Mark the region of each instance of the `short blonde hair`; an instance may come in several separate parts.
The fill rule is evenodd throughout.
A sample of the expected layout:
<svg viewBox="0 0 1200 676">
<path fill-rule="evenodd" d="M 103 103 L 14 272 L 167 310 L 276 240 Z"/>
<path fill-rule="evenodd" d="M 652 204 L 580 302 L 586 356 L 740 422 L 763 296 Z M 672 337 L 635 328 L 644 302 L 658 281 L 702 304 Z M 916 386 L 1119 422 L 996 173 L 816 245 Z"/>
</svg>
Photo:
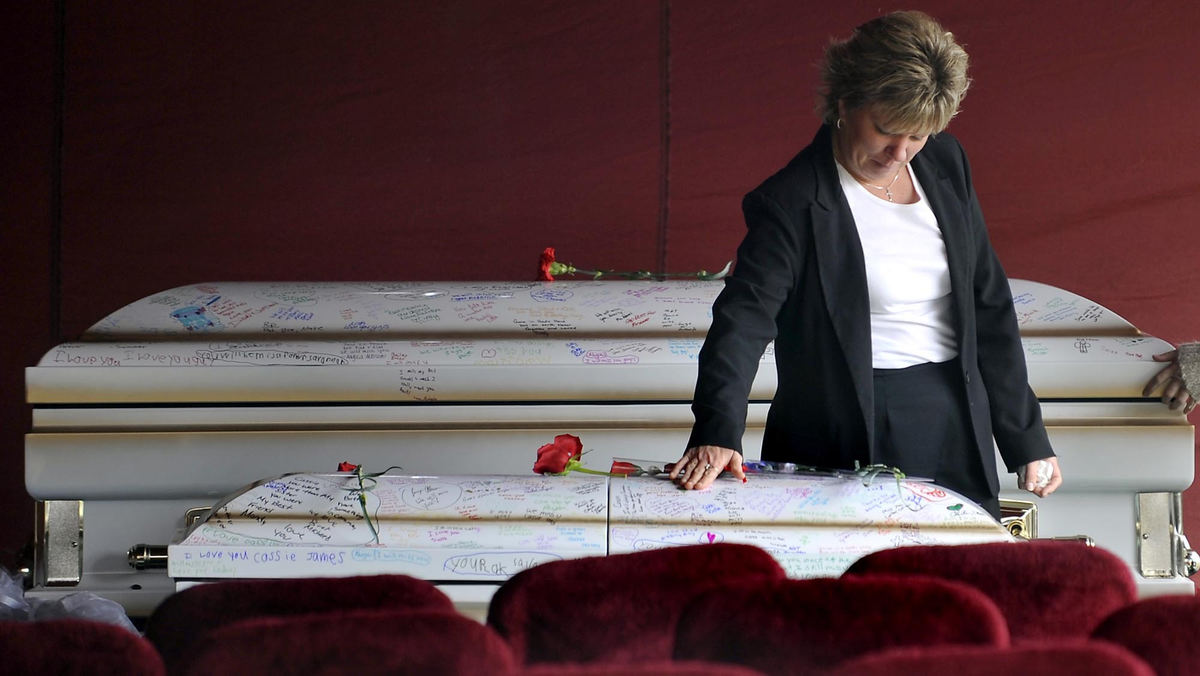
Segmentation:
<svg viewBox="0 0 1200 676">
<path fill-rule="evenodd" d="M 956 114 L 970 84 L 967 74 L 968 56 L 950 32 L 944 30 L 937 21 L 922 12 L 902 11 L 881 16 L 859 26 L 848 40 L 832 42 L 826 50 L 822 73 L 823 80 L 821 113 L 826 124 L 835 124 L 839 117 L 839 100 L 850 110 L 867 105 L 877 105 L 889 129 L 907 133 L 930 134 L 942 131 Z"/>
</svg>

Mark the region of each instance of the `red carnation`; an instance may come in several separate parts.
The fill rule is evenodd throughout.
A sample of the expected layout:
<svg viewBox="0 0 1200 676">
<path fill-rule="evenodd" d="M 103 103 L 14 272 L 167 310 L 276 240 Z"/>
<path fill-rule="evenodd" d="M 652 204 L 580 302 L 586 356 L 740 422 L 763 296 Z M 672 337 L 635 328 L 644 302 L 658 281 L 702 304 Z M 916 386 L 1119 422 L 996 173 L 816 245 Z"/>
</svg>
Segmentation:
<svg viewBox="0 0 1200 676">
<path fill-rule="evenodd" d="M 555 262 L 555 249 L 552 247 L 545 248 L 540 257 L 540 267 L 537 281 L 555 281 L 551 270 Z"/>
</svg>

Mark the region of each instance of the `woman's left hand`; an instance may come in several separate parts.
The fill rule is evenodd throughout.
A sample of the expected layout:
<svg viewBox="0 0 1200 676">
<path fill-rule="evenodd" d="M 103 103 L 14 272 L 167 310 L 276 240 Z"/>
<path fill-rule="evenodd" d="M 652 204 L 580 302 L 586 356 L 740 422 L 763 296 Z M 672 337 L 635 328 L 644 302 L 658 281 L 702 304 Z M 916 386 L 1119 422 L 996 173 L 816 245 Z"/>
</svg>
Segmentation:
<svg viewBox="0 0 1200 676">
<path fill-rule="evenodd" d="M 1161 399 L 1171 410 L 1181 410 L 1185 415 L 1191 412 L 1197 405 L 1197 400 L 1185 387 L 1180 366 L 1177 359 L 1177 349 L 1165 353 L 1154 355 L 1153 360 L 1160 362 L 1169 362 L 1169 364 L 1157 373 L 1144 387 L 1143 396 L 1149 397 L 1162 386 Z"/>
<path fill-rule="evenodd" d="M 1018 488 L 1029 491 L 1043 498 L 1054 492 L 1062 483 L 1062 477 L 1056 456 L 1050 457 L 1031 462 L 1021 467 L 1018 473 Z M 1038 479 L 1039 471 L 1044 464 L 1050 467 L 1050 476 L 1043 485 Z"/>
</svg>

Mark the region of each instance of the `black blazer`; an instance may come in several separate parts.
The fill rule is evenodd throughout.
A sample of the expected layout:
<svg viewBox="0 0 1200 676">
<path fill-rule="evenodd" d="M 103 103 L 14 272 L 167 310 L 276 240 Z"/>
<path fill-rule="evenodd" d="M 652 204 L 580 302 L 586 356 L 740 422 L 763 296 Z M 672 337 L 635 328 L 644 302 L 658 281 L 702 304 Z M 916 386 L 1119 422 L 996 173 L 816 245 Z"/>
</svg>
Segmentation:
<svg viewBox="0 0 1200 676">
<path fill-rule="evenodd" d="M 872 357 L 868 295 L 862 246 L 835 168 L 829 127 L 824 125 L 807 148 L 742 200 L 748 231 L 738 250 L 736 267 L 713 306 L 713 321 L 699 357 L 699 374 L 692 407 L 696 421 L 687 447 L 709 444 L 741 450 L 750 387 L 767 344 L 774 339 L 778 385 L 767 419 L 761 458 L 832 468 L 852 468 L 855 460 L 869 465 L 875 457 Z M 993 494 L 998 490 L 992 436 L 1009 471 L 1052 454 L 1037 401 L 1027 382 L 1027 372 L 1008 281 L 990 243 L 965 154 L 955 137 L 942 132 L 932 137 L 911 162 L 942 232 L 947 252 L 963 387 L 978 450 Z"/>
</svg>

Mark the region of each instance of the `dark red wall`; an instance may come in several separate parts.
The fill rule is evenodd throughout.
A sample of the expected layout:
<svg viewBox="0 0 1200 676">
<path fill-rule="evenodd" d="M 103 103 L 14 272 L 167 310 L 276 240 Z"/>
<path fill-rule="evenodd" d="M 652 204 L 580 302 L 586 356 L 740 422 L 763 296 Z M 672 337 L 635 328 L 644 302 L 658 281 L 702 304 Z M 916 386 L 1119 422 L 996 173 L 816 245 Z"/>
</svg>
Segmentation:
<svg viewBox="0 0 1200 676">
<path fill-rule="evenodd" d="M 739 196 L 799 151 L 815 131 L 816 66 L 824 44 L 895 3 L 691 0 L 546 1 L 97 3 L 63 0 L 46 7 L 4 9 L 4 226 L 5 304 L 0 401 L 2 539 L 6 558 L 29 537 L 29 502 L 23 497 L 21 434 L 28 426 L 20 369 L 124 303 L 168 287 L 207 279 L 530 279 L 544 245 L 578 265 L 680 271 L 720 267 L 742 237 Z M 1056 284 L 1102 303 L 1151 333 L 1176 342 L 1200 335 L 1196 239 L 1189 230 L 1200 208 L 1200 135 L 1195 131 L 1198 4 L 1184 1 L 1141 3 L 1055 2 L 966 3 L 943 0 L 922 6 L 955 32 L 971 54 L 974 85 L 951 129 L 968 147 L 993 239 L 1011 275 Z M 1188 497 L 1189 521 L 1200 524 L 1200 499 Z"/>
<path fill-rule="evenodd" d="M 57 268 L 53 265 L 55 131 L 55 14 L 50 3 L 3 3 L 0 7 L 0 239 L 0 479 L 0 565 L 14 569 L 18 553 L 32 532 L 33 506 L 24 489 L 23 434 L 28 428 L 30 412 L 24 404 L 24 367 L 34 364 L 55 340 L 56 310 L 53 293 Z"/>
</svg>

